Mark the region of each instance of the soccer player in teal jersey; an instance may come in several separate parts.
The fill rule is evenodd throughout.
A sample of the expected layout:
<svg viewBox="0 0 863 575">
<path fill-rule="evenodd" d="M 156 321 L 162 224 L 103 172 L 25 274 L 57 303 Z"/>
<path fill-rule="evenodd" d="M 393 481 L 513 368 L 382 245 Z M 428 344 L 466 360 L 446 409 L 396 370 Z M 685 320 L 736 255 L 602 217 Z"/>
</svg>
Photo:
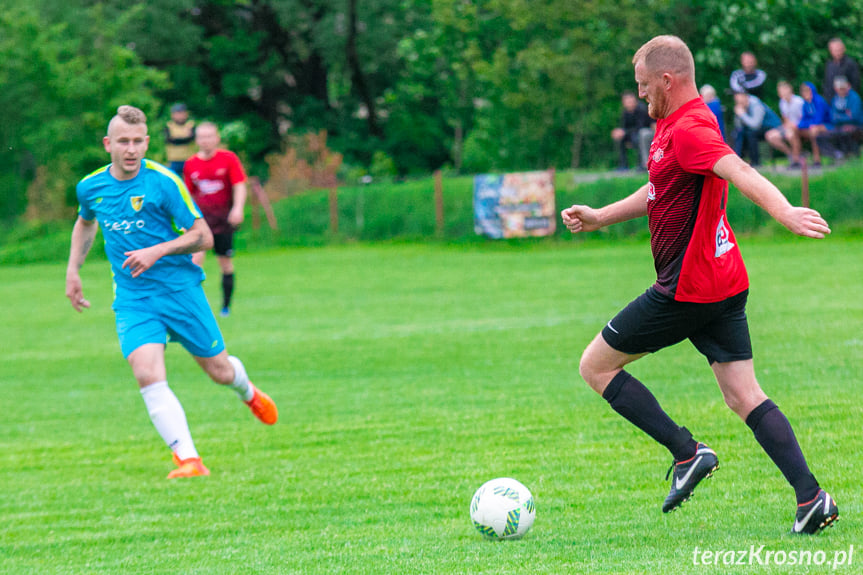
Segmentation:
<svg viewBox="0 0 863 575">
<path fill-rule="evenodd" d="M 91 305 L 84 297 L 79 272 L 95 239 L 97 221 L 102 230 L 114 281 L 115 298 L 113 305 L 121 350 L 131 366 L 152 422 L 172 452 L 176 467 L 167 478 L 189 477 L 209 474 L 194 446 L 182 406 L 168 386 L 164 354 L 168 339 L 181 343 L 214 382 L 233 388 L 260 421 L 270 425 L 277 421 L 278 413 L 274 401 L 250 382 L 241 361 L 227 353 L 223 339 L 201 286 L 204 276 L 202 269 L 192 262 L 192 253 L 213 247 L 213 236 L 181 179 L 165 167 L 144 158 L 149 141 L 145 114 L 133 106 L 121 106 L 110 122 L 103 143 L 112 163 L 83 178 L 76 187 L 80 213 L 72 231 L 70 254 L 66 278 L 66 295 L 78 313 Z"/>
</svg>

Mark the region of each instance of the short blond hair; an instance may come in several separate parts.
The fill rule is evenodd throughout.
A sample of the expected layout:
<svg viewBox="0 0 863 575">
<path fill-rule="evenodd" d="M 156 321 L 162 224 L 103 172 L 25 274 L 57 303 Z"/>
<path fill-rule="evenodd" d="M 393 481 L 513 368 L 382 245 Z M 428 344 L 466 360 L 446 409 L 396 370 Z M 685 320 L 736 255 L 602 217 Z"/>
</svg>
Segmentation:
<svg viewBox="0 0 863 575">
<path fill-rule="evenodd" d="M 690 79 L 694 82 L 695 74 L 694 60 L 691 52 L 683 40 L 676 36 L 670 35 L 661 35 L 653 38 L 639 48 L 633 58 L 632 62 L 635 66 L 641 61 L 649 74 L 657 74 L 670 73 Z"/>
<path fill-rule="evenodd" d="M 113 127 L 118 120 L 130 125 L 142 124 L 146 126 L 147 120 L 146 116 L 142 110 L 133 106 L 127 105 L 123 105 L 118 107 L 116 115 L 110 120 L 108 127 L 108 135 L 110 136 Z"/>
<path fill-rule="evenodd" d="M 196 129 L 207 128 L 212 128 L 218 135 L 219 131 L 219 128 L 217 124 L 211 121 L 204 121 L 197 124 Z"/>
</svg>

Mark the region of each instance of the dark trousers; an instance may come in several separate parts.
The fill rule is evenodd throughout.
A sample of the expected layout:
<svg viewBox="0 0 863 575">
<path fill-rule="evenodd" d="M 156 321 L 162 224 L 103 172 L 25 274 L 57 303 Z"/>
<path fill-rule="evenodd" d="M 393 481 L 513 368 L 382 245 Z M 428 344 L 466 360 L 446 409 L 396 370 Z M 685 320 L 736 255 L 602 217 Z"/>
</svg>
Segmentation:
<svg viewBox="0 0 863 575">
<path fill-rule="evenodd" d="M 842 126 L 825 133 L 817 136 L 817 142 L 823 154 L 831 156 L 837 159 L 851 155 L 858 156 L 860 152 L 859 145 L 859 141 L 861 134 L 861 129 L 856 126 Z"/>
<path fill-rule="evenodd" d="M 751 165 L 756 166 L 760 164 L 759 142 L 764 139 L 766 130 L 762 129 L 754 129 L 744 126 L 737 129 L 735 133 L 735 142 L 734 151 L 743 159 L 745 151 Z"/>
</svg>

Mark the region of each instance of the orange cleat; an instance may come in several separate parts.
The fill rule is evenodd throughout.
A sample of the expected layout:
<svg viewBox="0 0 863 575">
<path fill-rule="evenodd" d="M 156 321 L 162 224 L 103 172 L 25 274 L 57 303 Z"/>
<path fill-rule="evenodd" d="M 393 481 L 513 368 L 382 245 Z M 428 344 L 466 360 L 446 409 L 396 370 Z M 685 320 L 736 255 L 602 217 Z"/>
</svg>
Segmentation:
<svg viewBox="0 0 863 575">
<path fill-rule="evenodd" d="M 253 398 L 250 401 L 244 402 L 251 410 L 255 417 L 265 424 L 272 425 L 276 423 L 278 419 L 278 411 L 276 405 L 268 395 L 257 388 L 253 386 L 254 390 Z"/>
<path fill-rule="evenodd" d="M 166 478 L 170 479 L 203 476 L 207 476 L 211 473 L 204 465 L 201 458 L 189 458 L 181 461 L 175 452 L 172 457 L 174 462 L 178 468 L 170 472 Z"/>
</svg>

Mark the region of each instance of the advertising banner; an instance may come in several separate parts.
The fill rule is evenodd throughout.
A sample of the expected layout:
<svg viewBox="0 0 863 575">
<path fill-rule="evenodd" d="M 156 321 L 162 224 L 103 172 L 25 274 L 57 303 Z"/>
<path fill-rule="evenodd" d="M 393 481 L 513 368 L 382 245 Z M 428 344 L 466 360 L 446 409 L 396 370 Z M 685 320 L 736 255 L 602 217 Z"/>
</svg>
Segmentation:
<svg viewBox="0 0 863 575">
<path fill-rule="evenodd" d="M 477 234 L 496 239 L 553 235 L 555 231 L 556 217 L 554 186 L 554 170 L 497 175 L 490 174 L 474 176 L 474 202 L 475 230 Z"/>
</svg>

